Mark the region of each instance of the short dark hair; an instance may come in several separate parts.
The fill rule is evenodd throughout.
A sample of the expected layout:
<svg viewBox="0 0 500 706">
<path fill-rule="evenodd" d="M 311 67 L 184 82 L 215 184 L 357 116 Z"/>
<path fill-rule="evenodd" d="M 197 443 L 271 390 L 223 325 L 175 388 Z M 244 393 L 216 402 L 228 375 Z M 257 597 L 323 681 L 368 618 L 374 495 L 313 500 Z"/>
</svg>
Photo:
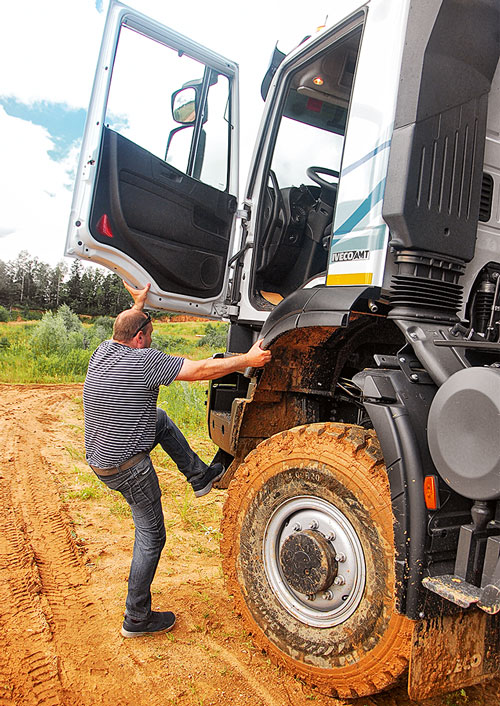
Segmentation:
<svg viewBox="0 0 500 706">
<path fill-rule="evenodd" d="M 127 342 L 133 339 L 145 325 L 151 321 L 149 314 L 135 309 L 130 309 L 123 311 L 116 317 L 113 328 L 113 339 L 117 341 Z"/>
</svg>

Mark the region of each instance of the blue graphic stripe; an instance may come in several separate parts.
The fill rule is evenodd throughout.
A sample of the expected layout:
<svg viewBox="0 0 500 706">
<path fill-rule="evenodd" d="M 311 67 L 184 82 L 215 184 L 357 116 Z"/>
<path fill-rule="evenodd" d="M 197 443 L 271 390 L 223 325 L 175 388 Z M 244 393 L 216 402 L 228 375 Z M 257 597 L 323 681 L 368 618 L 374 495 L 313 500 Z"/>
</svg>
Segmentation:
<svg viewBox="0 0 500 706">
<path fill-rule="evenodd" d="M 383 249 L 385 242 L 386 230 L 386 226 L 379 226 L 366 233 L 361 233 L 345 236 L 333 241 L 331 251 L 332 253 L 344 252 L 354 250 L 362 250 L 366 249 L 371 251 Z"/>
<path fill-rule="evenodd" d="M 355 169 L 368 161 L 378 153 L 390 146 L 391 142 L 390 139 L 384 143 L 378 146 L 373 150 L 365 155 L 360 159 L 356 162 L 352 164 L 347 167 L 342 169 L 342 175 L 348 174 Z"/>
<path fill-rule="evenodd" d="M 373 207 L 377 203 L 382 200 L 384 193 L 386 180 L 384 177 L 368 196 L 339 228 L 335 230 L 334 235 L 335 237 L 349 233 L 363 220 Z"/>
</svg>

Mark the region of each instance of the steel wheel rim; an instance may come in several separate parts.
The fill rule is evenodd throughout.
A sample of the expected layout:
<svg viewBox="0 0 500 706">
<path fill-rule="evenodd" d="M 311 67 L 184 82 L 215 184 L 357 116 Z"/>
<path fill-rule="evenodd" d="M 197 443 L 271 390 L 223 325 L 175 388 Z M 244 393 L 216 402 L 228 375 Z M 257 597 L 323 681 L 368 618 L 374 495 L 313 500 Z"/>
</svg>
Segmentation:
<svg viewBox="0 0 500 706">
<path fill-rule="evenodd" d="M 366 577 L 366 566 L 361 543 L 353 526 L 346 516 L 334 505 L 320 498 L 313 496 L 297 496 L 282 503 L 270 517 L 265 530 L 262 547 L 263 562 L 267 579 L 274 594 L 280 603 L 287 612 L 304 624 L 315 627 L 332 627 L 345 621 L 355 612 L 363 596 Z M 279 560 L 281 547 L 287 538 L 297 531 L 297 526 L 301 529 L 314 528 L 330 540 L 339 559 L 336 582 L 327 589 L 311 597 L 296 591 L 286 580 Z M 344 583 L 337 582 L 337 579 L 344 579 Z"/>
</svg>

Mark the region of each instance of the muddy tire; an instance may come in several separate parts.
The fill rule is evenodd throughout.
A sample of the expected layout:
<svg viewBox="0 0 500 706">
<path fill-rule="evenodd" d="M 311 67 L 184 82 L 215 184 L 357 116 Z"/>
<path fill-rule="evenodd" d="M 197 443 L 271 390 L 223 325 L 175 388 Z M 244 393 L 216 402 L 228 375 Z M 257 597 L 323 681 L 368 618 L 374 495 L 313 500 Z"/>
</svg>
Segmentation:
<svg viewBox="0 0 500 706">
<path fill-rule="evenodd" d="M 324 693 L 347 698 L 369 695 L 390 687 L 407 667 L 413 623 L 394 610 L 394 558 L 393 519 L 388 481 L 379 445 L 374 432 L 347 425 L 326 423 L 303 426 L 279 434 L 262 443 L 249 455 L 231 483 L 224 509 L 222 549 L 225 574 L 228 588 L 256 644 L 267 652 L 272 659 Z"/>
</svg>

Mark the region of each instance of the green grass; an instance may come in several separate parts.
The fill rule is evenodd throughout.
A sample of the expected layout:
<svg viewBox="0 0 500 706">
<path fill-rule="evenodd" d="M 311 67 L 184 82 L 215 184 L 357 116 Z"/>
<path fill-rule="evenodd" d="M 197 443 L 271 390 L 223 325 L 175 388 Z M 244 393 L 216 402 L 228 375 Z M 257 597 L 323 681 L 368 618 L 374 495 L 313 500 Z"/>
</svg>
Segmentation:
<svg viewBox="0 0 500 706">
<path fill-rule="evenodd" d="M 109 504 L 109 510 L 111 514 L 121 518 L 128 518 L 132 516 L 130 508 L 126 501 L 119 496 L 115 501 Z"/>
<path fill-rule="evenodd" d="M 70 350 L 37 352 L 33 348 L 33 336 L 40 322 L 0 322 L 0 382 L 21 384 L 40 383 L 59 383 L 84 382 L 88 362 L 96 345 L 91 345 L 87 348 L 78 347 L 77 343 Z M 182 355 L 195 359 L 206 358 L 224 349 L 220 347 L 198 346 L 208 324 L 202 320 L 194 322 L 154 322 L 154 337 L 160 349 L 175 355 Z M 193 428 L 200 423 L 200 402 L 204 402 L 204 390 L 193 385 L 193 391 L 174 389 L 167 394 L 166 400 L 174 415 L 180 406 L 187 405 L 195 411 L 197 421 L 190 424 Z M 211 327 L 220 328 L 227 325 L 217 322 L 211 322 Z M 91 326 L 85 324 L 83 329 L 88 332 Z"/>
<path fill-rule="evenodd" d="M 208 383 L 204 382 L 198 382 L 190 383 L 183 381 L 178 381 L 173 383 L 168 387 L 161 387 L 158 400 L 158 406 L 166 411 L 184 433 L 195 433 L 206 429 L 206 406 Z"/>
<path fill-rule="evenodd" d="M 35 383 L 58 383 L 83 382 L 92 350 L 72 349 L 64 355 L 55 353 L 45 354 L 35 354 L 31 345 L 33 333 L 38 322 L 21 323 L 17 322 L 0 323 L 0 339 L 8 340 L 8 347 L 0 347 L 0 382 L 24 384 Z"/>
<path fill-rule="evenodd" d="M 73 499 L 86 500 L 97 500 L 102 498 L 109 493 L 106 487 L 102 484 L 91 470 L 86 465 L 83 469 L 76 464 L 73 464 L 73 469 L 71 487 L 63 486 L 61 489 L 61 496 L 64 501 Z M 80 461 L 84 458 L 83 450 L 80 452 L 68 446 L 66 449 L 72 459 Z"/>
</svg>

